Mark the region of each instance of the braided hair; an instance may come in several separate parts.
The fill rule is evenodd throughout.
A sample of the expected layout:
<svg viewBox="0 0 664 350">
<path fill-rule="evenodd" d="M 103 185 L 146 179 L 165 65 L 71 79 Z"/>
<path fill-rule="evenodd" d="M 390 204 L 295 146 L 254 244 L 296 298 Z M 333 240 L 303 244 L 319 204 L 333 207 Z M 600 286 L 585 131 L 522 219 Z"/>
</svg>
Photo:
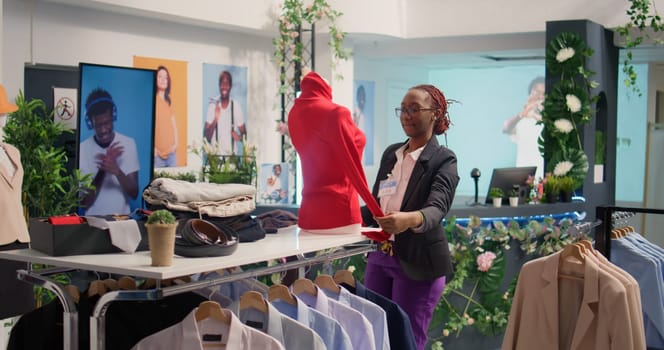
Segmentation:
<svg viewBox="0 0 664 350">
<path fill-rule="evenodd" d="M 440 116 L 435 119 L 433 131 L 436 135 L 440 135 L 446 132 L 449 128 L 451 122 L 450 121 L 448 111 L 448 106 L 449 104 L 442 91 L 441 91 L 436 87 L 432 85 L 428 84 L 423 84 L 412 87 L 411 89 L 416 89 L 425 91 L 429 94 L 432 99 L 434 104 L 433 107 L 441 110 Z"/>
</svg>

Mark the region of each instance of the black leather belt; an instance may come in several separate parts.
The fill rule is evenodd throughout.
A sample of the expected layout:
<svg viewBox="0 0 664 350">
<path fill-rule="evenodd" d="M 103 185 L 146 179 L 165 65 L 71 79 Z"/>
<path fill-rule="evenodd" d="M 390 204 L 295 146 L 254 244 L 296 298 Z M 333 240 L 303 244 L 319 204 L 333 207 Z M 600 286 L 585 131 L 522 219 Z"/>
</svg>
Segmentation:
<svg viewBox="0 0 664 350">
<path fill-rule="evenodd" d="M 175 254 L 185 257 L 204 257 L 225 256 L 234 253 L 237 249 L 239 240 L 237 232 L 228 226 L 217 223 L 214 224 L 208 221 L 200 219 L 188 219 L 180 228 L 176 237 L 175 244 Z"/>
</svg>

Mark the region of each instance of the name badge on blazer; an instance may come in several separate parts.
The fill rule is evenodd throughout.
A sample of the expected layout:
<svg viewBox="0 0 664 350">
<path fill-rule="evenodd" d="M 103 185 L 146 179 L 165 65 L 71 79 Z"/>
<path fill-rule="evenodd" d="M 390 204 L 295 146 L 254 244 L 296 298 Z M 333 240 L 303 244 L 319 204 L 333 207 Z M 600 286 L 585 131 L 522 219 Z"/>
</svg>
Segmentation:
<svg viewBox="0 0 664 350">
<path fill-rule="evenodd" d="M 397 181 L 393 179 L 389 179 L 384 180 L 379 183 L 379 188 L 378 197 L 381 198 L 386 196 L 390 196 L 395 194 L 397 190 Z"/>
</svg>

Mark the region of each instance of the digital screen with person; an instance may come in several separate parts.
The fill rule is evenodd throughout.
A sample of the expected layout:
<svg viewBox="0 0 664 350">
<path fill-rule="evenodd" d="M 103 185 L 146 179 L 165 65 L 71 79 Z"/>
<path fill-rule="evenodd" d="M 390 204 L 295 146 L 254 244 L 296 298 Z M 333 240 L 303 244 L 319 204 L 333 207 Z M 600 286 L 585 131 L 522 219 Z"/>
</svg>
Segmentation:
<svg viewBox="0 0 664 350">
<path fill-rule="evenodd" d="M 86 215 L 98 215 L 129 214 L 132 210 L 141 207 L 139 191 L 149 183 L 152 173 L 152 163 L 154 112 L 154 71 L 128 68 L 81 64 L 81 115 L 79 121 L 79 129 L 78 168 L 84 174 L 92 174 L 94 190 L 84 193 L 80 199 L 80 211 Z"/>
<path fill-rule="evenodd" d="M 528 87 L 528 97 L 520 112 L 504 121 L 502 132 L 510 136 L 511 140 L 516 144 L 516 159 L 515 166 L 519 167 L 530 166 L 538 166 L 537 176 L 541 177 L 543 162 L 538 146 L 538 139 L 542 129 L 542 125 L 537 124 L 542 118 L 541 113 L 543 106 L 545 91 L 545 81 L 544 77 L 537 77 L 531 81 Z"/>
<path fill-rule="evenodd" d="M 364 133 L 367 140 L 363 155 L 363 164 L 367 166 L 373 165 L 374 161 L 374 85 L 375 85 L 373 81 L 356 80 L 354 83 L 355 87 L 355 98 L 354 107 L 352 113 L 353 121 L 358 128 Z"/>
<path fill-rule="evenodd" d="M 205 64 L 204 69 L 204 94 L 207 98 L 204 104 L 204 138 L 210 143 L 215 145 L 218 150 L 218 154 L 232 154 L 239 155 L 243 154 L 247 134 L 245 110 L 247 94 L 246 83 L 246 68 Z"/>
</svg>

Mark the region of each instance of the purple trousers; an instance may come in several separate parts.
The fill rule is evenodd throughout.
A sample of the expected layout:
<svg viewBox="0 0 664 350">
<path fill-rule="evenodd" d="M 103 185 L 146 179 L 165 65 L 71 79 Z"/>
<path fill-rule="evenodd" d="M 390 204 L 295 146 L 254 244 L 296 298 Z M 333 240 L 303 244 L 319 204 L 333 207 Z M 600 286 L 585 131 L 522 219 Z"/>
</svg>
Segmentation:
<svg viewBox="0 0 664 350">
<path fill-rule="evenodd" d="M 427 333 L 433 313 L 445 287 L 445 276 L 433 280 L 423 281 L 416 281 L 409 278 L 403 271 L 396 256 L 389 256 L 381 251 L 369 253 L 365 274 L 365 286 L 369 289 L 390 299 L 401 307 L 409 317 L 418 350 L 424 349 L 427 342 Z"/>
</svg>

